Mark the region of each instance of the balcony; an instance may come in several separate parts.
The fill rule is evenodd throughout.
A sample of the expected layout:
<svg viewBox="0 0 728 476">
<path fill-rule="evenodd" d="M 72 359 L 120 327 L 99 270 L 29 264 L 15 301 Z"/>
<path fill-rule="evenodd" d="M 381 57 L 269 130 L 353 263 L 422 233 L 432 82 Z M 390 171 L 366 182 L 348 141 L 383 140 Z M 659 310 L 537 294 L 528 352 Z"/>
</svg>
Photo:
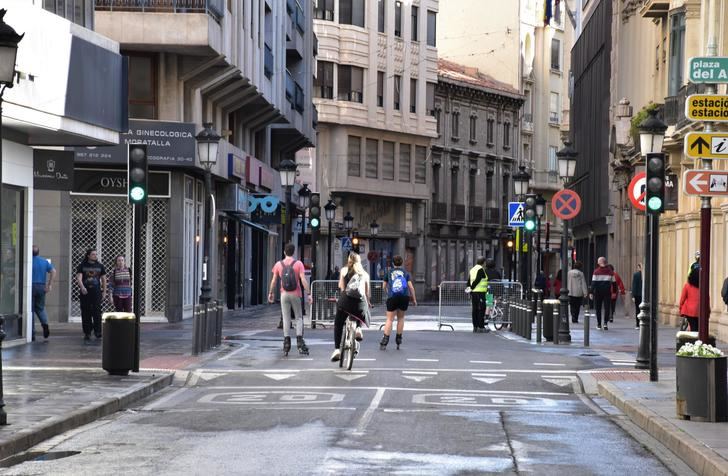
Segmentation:
<svg viewBox="0 0 728 476">
<path fill-rule="evenodd" d="M 447 204 L 443 202 L 432 202 L 432 221 L 447 221 Z"/>
<path fill-rule="evenodd" d="M 95 10 L 100 11 L 119 11 L 142 12 L 169 13 L 207 13 L 219 22 L 224 16 L 225 9 L 224 0 L 95 0 Z"/>
<path fill-rule="evenodd" d="M 290 72 L 286 71 L 286 98 L 293 108 L 300 113 L 303 113 L 305 106 L 305 96 L 302 88 L 293 78 Z"/>
<path fill-rule="evenodd" d="M 484 212 L 483 207 L 477 206 L 471 206 L 468 210 L 468 222 L 475 224 L 482 224 L 483 222 Z"/>
<path fill-rule="evenodd" d="M 501 216 L 500 209 L 495 207 L 488 207 L 484 209 L 485 219 L 485 223 L 488 225 L 500 225 L 500 218 Z"/>
<path fill-rule="evenodd" d="M 459 204 L 451 204 L 451 222 L 465 222 L 465 205 Z"/>
<path fill-rule="evenodd" d="M 560 116 L 558 112 L 550 111 L 549 116 L 549 122 L 550 124 L 559 125 L 560 121 Z"/>
<path fill-rule="evenodd" d="M 685 86 L 681 87 L 677 95 L 665 97 L 664 111 L 663 111 L 665 123 L 669 126 L 674 126 L 678 130 L 692 122 L 685 118 L 685 102 L 688 96 L 695 94 L 701 94 L 705 92 L 706 88 L 705 84 L 696 84 L 690 83 Z"/>
<path fill-rule="evenodd" d="M 670 6 L 670 0 L 646 0 L 640 10 L 640 15 L 644 18 L 658 18 L 667 17 Z"/>
<path fill-rule="evenodd" d="M 523 132 L 533 133 L 534 129 L 533 119 L 533 115 L 530 113 L 526 113 L 528 114 L 524 114 L 523 118 L 522 127 Z"/>
<path fill-rule="evenodd" d="M 302 9 L 296 0 L 288 0 L 287 7 L 288 15 L 286 27 L 286 49 L 287 61 L 301 61 L 304 57 L 304 45 L 303 34 L 305 30 L 305 17 Z"/>
</svg>

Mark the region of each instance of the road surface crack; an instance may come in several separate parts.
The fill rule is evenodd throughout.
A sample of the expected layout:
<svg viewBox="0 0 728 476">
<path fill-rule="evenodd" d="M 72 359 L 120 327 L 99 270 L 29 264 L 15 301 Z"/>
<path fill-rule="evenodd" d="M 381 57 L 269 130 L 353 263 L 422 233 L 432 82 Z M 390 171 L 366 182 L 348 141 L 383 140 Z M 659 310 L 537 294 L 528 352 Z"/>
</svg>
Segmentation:
<svg viewBox="0 0 728 476">
<path fill-rule="evenodd" d="M 506 439 L 510 452 L 515 474 L 520 474 L 520 472 L 517 459 L 512 441 L 506 426 L 505 416 L 505 412 L 501 411 L 499 413 L 502 429 Z"/>
</svg>

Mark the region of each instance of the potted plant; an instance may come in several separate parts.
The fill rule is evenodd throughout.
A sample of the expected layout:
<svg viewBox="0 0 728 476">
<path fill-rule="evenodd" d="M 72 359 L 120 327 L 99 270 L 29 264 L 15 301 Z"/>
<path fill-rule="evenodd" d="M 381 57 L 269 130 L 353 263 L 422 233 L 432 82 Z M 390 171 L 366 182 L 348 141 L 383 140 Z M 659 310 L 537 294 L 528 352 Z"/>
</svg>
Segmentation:
<svg viewBox="0 0 728 476">
<path fill-rule="evenodd" d="M 694 343 L 685 343 L 677 353 L 676 372 L 676 400 L 678 416 L 684 419 L 698 419 L 703 421 L 718 422 L 728 421 L 728 406 L 727 357 L 718 349 L 699 340 Z"/>
</svg>

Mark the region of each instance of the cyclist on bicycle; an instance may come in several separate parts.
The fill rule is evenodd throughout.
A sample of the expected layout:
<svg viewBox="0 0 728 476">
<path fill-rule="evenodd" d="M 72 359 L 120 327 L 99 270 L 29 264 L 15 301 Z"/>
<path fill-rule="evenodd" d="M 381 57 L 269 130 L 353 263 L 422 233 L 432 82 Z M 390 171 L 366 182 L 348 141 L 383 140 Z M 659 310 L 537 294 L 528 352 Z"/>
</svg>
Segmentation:
<svg viewBox="0 0 728 476">
<path fill-rule="evenodd" d="M 364 322 L 368 306 L 371 301 L 369 274 L 363 269 L 360 256 L 355 253 L 349 253 L 347 266 L 341 269 L 339 280 L 340 296 L 337 305 L 337 312 L 334 325 L 334 341 L 335 349 L 331 357 L 331 362 L 337 362 L 341 357 L 340 345 L 346 319 L 351 315 Z M 359 321 L 357 321 L 356 340 L 361 341 L 363 337 Z"/>
<path fill-rule="evenodd" d="M 403 258 L 398 255 L 393 258 L 394 269 L 390 270 L 384 283 L 384 287 L 388 294 L 388 298 L 386 302 L 387 311 L 386 316 L 387 320 L 384 329 L 383 337 L 380 343 L 380 349 L 384 350 L 388 344 L 392 328 L 394 316 L 397 315 L 396 345 L 398 350 L 402 342 L 402 337 L 404 326 L 404 318 L 411 299 L 415 306 L 417 305 L 415 290 L 412 284 L 410 274 L 402 267 Z"/>
</svg>

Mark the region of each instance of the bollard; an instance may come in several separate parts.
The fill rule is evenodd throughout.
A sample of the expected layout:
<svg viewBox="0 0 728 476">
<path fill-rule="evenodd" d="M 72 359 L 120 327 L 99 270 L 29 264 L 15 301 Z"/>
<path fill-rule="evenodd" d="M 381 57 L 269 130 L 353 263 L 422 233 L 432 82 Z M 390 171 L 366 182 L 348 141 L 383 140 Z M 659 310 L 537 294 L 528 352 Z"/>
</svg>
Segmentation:
<svg viewBox="0 0 728 476">
<path fill-rule="evenodd" d="M 560 321 L 560 308 L 557 302 L 553 306 L 553 344 L 559 344 L 559 337 L 558 333 Z"/>
<path fill-rule="evenodd" d="M 218 308 L 217 320 L 216 347 L 221 345 L 222 341 L 223 316 L 224 308 L 222 304 L 223 303 L 219 303 Z"/>
<path fill-rule="evenodd" d="M 584 347 L 590 347 L 590 310 L 587 304 L 585 309 L 584 318 Z"/>
<path fill-rule="evenodd" d="M 200 334 L 199 323 L 200 320 L 199 315 L 199 305 L 194 307 L 193 312 L 193 355 L 197 356 L 200 352 L 199 345 L 199 338 Z"/>
<path fill-rule="evenodd" d="M 542 291 L 539 289 L 537 292 L 537 296 L 536 319 L 536 342 L 541 344 L 542 340 L 542 313 L 543 315 L 541 296 Z"/>
</svg>

